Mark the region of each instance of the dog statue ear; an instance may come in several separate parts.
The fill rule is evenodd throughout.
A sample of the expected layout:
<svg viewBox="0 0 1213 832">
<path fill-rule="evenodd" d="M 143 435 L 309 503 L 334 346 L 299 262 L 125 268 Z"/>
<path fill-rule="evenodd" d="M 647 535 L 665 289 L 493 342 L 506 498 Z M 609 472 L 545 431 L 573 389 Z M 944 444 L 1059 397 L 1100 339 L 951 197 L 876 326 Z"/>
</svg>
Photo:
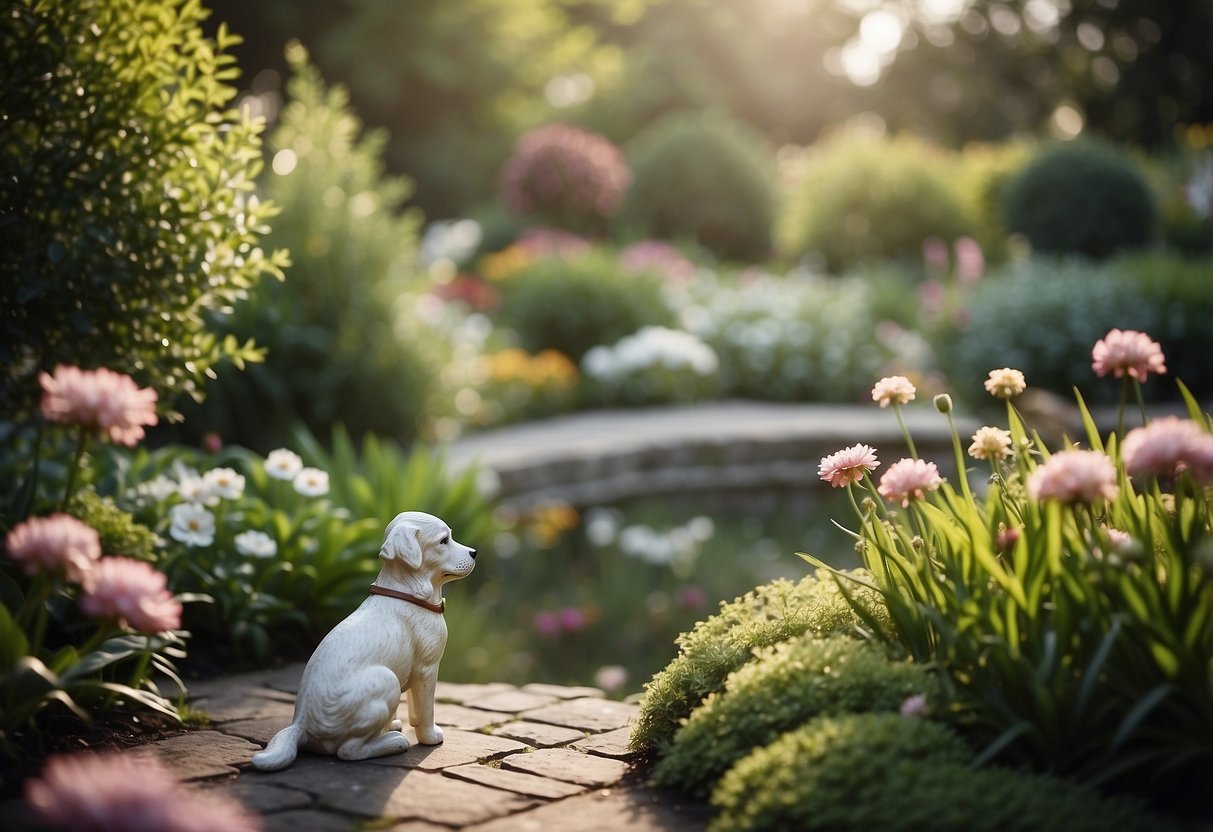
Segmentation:
<svg viewBox="0 0 1213 832">
<path fill-rule="evenodd" d="M 422 559 L 422 551 L 418 535 L 420 530 L 410 522 L 397 518 L 389 524 L 379 555 L 382 559 L 387 560 L 397 558 L 403 561 L 405 565 L 412 569 L 420 567 Z"/>
</svg>

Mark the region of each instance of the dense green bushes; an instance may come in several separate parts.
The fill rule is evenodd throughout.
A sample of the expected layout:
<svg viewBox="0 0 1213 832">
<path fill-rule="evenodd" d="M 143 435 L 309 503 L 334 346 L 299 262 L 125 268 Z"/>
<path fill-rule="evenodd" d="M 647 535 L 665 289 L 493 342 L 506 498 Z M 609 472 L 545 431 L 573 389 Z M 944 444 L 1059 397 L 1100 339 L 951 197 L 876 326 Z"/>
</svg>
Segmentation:
<svg viewBox="0 0 1213 832">
<path fill-rule="evenodd" d="M 414 263 L 420 217 L 404 208 L 412 186 L 405 180 L 384 175 L 382 157 L 385 135 L 378 131 L 360 135 L 361 124 L 349 110 L 345 90 L 327 87 L 298 43 L 287 50 L 294 74 L 287 87 L 289 98 L 269 142 L 274 161 L 262 186 L 282 208 L 270 239 L 297 252 L 284 284 L 266 286 L 233 315 L 216 321 L 217 329 L 243 338 L 252 334 L 269 349 L 265 363 L 220 378 L 205 409 L 186 412 L 191 432 L 216 431 L 227 440 L 264 452 L 285 442 L 292 428 L 300 422 L 322 435 L 339 422 L 357 436 L 370 431 L 405 441 L 415 436 L 423 419 L 438 360 L 433 354 L 442 340 L 425 336 L 427 321 L 414 321 L 408 293 L 420 290 Z"/>
<path fill-rule="evenodd" d="M 862 262 L 882 258 L 920 258 L 923 242 L 932 236 L 947 241 L 975 232 L 975 223 L 967 214 L 953 181 L 957 160 L 913 138 L 878 139 L 843 133 L 810 148 L 797 181 L 789 193 L 779 229 L 780 247 L 785 254 L 797 257 L 805 255 L 818 256 L 834 272 Z"/>
<path fill-rule="evenodd" d="M 947 363 L 944 369 L 955 378 L 982 377 L 991 367 L 1010 366 L 1022 370 L 1032 385 L 1065 395 L 1082 380 L 1089 400 L 1112 400 L 1121 393 L 1117 384 L 1084 384 L 1090 376 L 1090 346 L 1112 327 L 1147 331 L 1163 345 L 1171 374 L 1181 377 L 1201 396 L 1213 388 L 1203 363 L 1213 345 L 1205 322 L 1213 311 L 1213 265 L 1207 260 L 1185 260 L 1163 255 L 1141 255 L 1098 262 L 1038 258 L 1017 262 L 992 274 L 978 286 L 966 303 L 971 319 L 967 327 L 940 351 Z M 1176 395 L 1169 385 L 1157 385 L 1145 393 L 1158 397 Z"/>
<path fill-rule="evenodd" d="M 1143 247 L 1152 239 L 1156 217 L 1154 197 L 1144 176 L 1134 161 L 1111 146 L 1080 142 L 1053 145 L 1041 151 L 1007 184 L 1003 197 L 1003 209 L 1006 225 L 1011 231 L 1024 234 L 1036 252 L 1056 255 L 1077 254 L 1093 258 L 1105 258 L 1118 251 Z"/>
<path fill-rule="evenodd" d="M 807 576 L 797 583 L 778 579 L 720 606 L 720 612 L 678 637 L 679 654 L 647 684 L 631 739 L 633 749 L 660 752 L 667 748 L 682 721 L 710 694 L 722 690 L 727 675 L 752 659 L 754 649 L 773 645 L 808 633 L 818 636 L 849 631 L 860 622 L 831 578 Z M 883 617 L 883 607 L 875 595 L 860 591 L 857 597 L 873 616 Z"/>
<path fill-rule="evenodd" d="M 705 797 L 718 778 L 755 747 L 767 745 L 785 733 L 820 715 L 880 711 L 896 712 L 909 697 L 923 694 L 930 703 L 938 702 L 938 682 L 918 665 L 891 661 L 882 648 L 847 635 L 836 635 L 823 639 L 808 637 L 795 639 L 758 652 L 756 658 L 727 677 L 724 693 L 709 695 L 677 733 L 674 743 L 653 772 L 656 784 Z"/>
<path fill-rule="evenodd" d="M 5 219 L 0 225 L 0 396 L 10 420 L 28 417 L 38 397 L 37 375 L 61 363 L 130 373 L 158 390 L 162 403 L 178 393 L 200 396 L 203 379 L 222 358 L 253 358 L 256 354 L 206 330 L 203 315 L 241 300 L 265 274 L 280 274 L 285 253 L 265 254 L 260 244 L 274 209 L 251 193 L 260 164 L 259 125 L 228 108 L 236 91 L 229 83 L 237 74 L 227 50 L 237 41 L 221 26 L 214 42 L 202 36 L 202 6 L 177 0 L 57 0 L 35 3 L 23 0 L 6 9 L 0 31 L 0 110 L 5 116 L 0 138 L 0 203 Z"/>
<path fill-rule="evenodd" d="M 672 115 L 650 127 L 630 144 L 629 153 L 635 180 L 625 202 L 624 218 L 626 230 L 638 236 L 693 241 L 722 258 L 759 261 L 770 253 L 775 208 L 774 169 L 770 150 L 764 140 L 723 115 Z"/>
<path fill-rule="evenodd" d="M 818 718 L 745 757 L 721 780 L 711 800 L 722 811 L 710 827 L 715 830 L 806 830 L 908 832 L 929 829 L 945 832 L 1035 832 L 1040 829 L 1097 832 L 1111 829 L 1138 832 L 1171 828 L 1167 823 L 1130 802 L 1106 798 L 1090 790 L 1049 776 L 1011 769 L 970 767 L 970 752 L 955 734 L 940 724 L 891 714 L 860 714 Z"/>
<path fill-rule="evenodd" d="M 596 345 L 609 345 L 647 325 L 664 326 L 673 323 L 673 316 L 662 299 L 662 280 L 652 273 L 627 271 L 615 259 L 602 251 L 571 258 L 545 257 L 526 265 L 506 278 L 498 322 L 515 332 L 520 346 L 532 353 L 554 348 L 576 361 Z"/>
</svg>

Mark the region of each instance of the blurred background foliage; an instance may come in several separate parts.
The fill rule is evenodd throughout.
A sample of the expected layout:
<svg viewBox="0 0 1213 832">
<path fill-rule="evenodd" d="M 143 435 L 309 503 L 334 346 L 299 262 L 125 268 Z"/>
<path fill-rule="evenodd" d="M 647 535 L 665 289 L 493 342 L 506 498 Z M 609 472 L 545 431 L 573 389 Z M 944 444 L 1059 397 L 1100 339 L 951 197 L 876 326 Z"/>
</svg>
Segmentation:
<svg viewBox="0 0 1213 832">
<path fill-rule="evenodd" d="M 1208 0 L 924 0 L 920 2 L 858 0 L 464 0 L 460 2 L 369 0 L 352 5 L 313 0 L 213 1 L 214 17 L 246 36 L 234 52 L 255 90 L 275 88 L 273 71 L 285 73 L 281 46 L 296 37 L 312 50 L 323 76 L 348 87 L 354 108 L 369 124 L 390 130 L 386 153 L 388 168 L 416 178 L 418 203 L 432 219 L 460 215 L 487 198 L 514 135 L 554 118 L 581 124 L 621 144 L 667 112 L 718 108 L 767 135 L 774 145 L 811 143 L 827 128 L 857 115 L 876 116 L 892 131 L 908 130 L 950 146 L 1053 131 L 1072 136 L 1080 126 L 1109 139 L 1157 151 L 1174 145 L 1174 125 L 1213 121 L 1213 65 L 1207 55 L 1213 36 L 1213 4 Z"/>
</svg>

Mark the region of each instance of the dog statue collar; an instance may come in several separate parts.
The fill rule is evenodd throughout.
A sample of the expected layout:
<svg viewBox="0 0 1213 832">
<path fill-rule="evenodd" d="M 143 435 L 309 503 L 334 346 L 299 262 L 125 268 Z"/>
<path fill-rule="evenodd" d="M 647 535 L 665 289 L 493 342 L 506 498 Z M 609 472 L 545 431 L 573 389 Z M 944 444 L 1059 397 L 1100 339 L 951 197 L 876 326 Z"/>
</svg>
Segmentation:
<svg viewBox="0 0 1213 832">
<path fill-rule="evenodd" d="M 442 599 L 440 603 L 435 604 L 416 596 L 400 591 L 383 587 L 376 584 L 372 584 L 369 590 L 371 594 L 384 596 L 406 601 L 436 613 L 443 614 L 445 610 L 445 599 Z"/>
</svg>

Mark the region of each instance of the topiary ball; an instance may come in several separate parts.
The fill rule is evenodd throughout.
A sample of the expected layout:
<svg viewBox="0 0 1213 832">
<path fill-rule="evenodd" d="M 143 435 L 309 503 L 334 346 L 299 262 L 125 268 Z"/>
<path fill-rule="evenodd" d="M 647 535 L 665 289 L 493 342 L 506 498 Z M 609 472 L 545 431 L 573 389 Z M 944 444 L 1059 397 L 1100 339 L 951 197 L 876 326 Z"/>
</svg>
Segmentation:
<svg viewBox="0 0 1213 832">
<path fill-rule="evenodd" d="M 1008 230 L 1024 234 L 1036 252 L 1055 254 L 1077 254 L 1096 259 L 1105 258 L 1118 251 L 1145 247 L 1151 240 L 1157 218 L 1155 199 L 1144 175 L 1132 159 L 1112 146 L 1090 142 L 1075 142 L 1047 146 L 1007 183 L 1003 199 L 1003 217 Z"/>
<path fill-rule="evenodd" d="M 618 212 L 632 177 L 620 150 L 605 137 L 569 125 L 554 123 L 533 130 L 521 136 L 514 154 L 507 162 L 500 176 L 499 189 L 504 206 L 514 214 L 539 218 L 561 228 L 585 231 L 601 230 L 607 220 Z"/>
<path fill-rule="evenodd" d="M 760 260 L 770 254 L 775 207 L 775 177 L 771 154 L 764 140 L 727 116 L 675 113 L 660 120 L 641 133 L 628 149 L 636 179 L 626 199 L 624 218 L 629 234 L 695 242 L 721 258 L 740 260 Z"/>
<path fill-rule="evenodd" d="M 1110 797 L 1050 775 L 999 767 L 975 769 L 970 766 L 971 754 L 956 733 L 939 723 L 891 714 L 855 714 L 838 717 L 821 716 L 740 760 L 719 782 L 711 801 L 722 812 L 709 827 L 710 832 L 744 830 L 829 830 L 833 832 L 919 832 L 1038 832 L 1045 829 L 1072 832 L 1160 832 L 1175 828 L 1164 819 L 1153 816 L 1134 801 Z"/>
</svg>

